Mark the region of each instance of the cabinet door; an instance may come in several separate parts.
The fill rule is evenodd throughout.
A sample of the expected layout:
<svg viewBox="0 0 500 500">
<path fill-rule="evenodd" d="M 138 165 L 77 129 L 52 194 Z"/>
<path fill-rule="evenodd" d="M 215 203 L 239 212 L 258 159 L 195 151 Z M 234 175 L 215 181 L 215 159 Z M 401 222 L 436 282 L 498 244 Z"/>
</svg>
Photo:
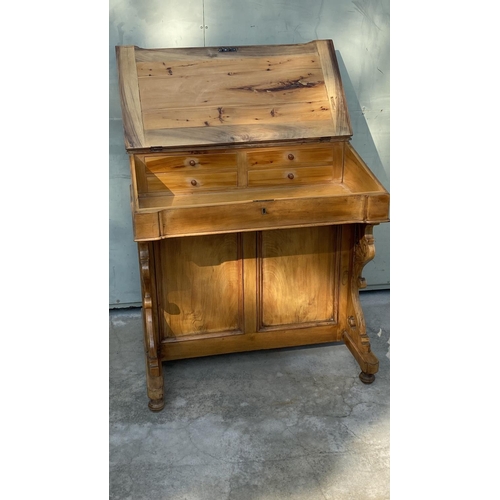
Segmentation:
<svg viewBox="0 0 500 500">
<path fill-rule="evenodd" d="M 161 339 L 168 341 L 174 341 L 195 339 L 242 333 L 243 316 L 242 296 L 243 292 L 241 250 L 241 234 L 226 234 L 166 239 L 157 243 L 156 267 L 158 275 L 158 302 Z"/>
<path fill-rule="evenodd" d="M 338 271 L 338 245 L 340 241 L 336 226 L 322 226 L 318 227 L 277 230 L 260 232 L 258 240 L 258 266 L 260 326 L 261 330 L 287 327 L 288 328 L 318 325 L 328 323 L 333 324 L 337 322 Z"/>
<path fill-rule="evenodd" d="M 350 249 L 342 247 L 341 226 L 321 226 L 316 227 L 172 238 L 154 242 L 154 250 L 158 320 L 161 342 L 162 360 L 178 359 L 216 354 L 340 341 L 340 304 L 345 299 L 346 287 L 340 280 L 342 258 L 343 274 L 348 273 Z M 349 244 L 348 237 L 344 246 Z"/>
</svg>

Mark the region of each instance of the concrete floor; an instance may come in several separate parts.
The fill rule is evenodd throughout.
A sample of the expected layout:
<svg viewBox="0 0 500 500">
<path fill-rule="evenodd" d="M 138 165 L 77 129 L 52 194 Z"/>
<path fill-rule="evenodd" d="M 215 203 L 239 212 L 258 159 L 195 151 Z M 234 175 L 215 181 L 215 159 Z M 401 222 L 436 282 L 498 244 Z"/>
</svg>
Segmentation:
<svg viewBox="0 0 500 500">
<path fill-rule="evenodd" d="M 361 299 L 373 351 L 380 361 L 380 370 L 373 385 L 363 385 L 358 377 L 359 367 L 346 347 L 339 344 L 225 355 L 164 363 L 166 405 L 161 413 L 152 413 L 147 407 L 140 309 L 110 311 L 110 499 L 153 500 L 333 500 L 389 499 L 389 382 L 389 291 L 361 292 Z"/>
</svg>

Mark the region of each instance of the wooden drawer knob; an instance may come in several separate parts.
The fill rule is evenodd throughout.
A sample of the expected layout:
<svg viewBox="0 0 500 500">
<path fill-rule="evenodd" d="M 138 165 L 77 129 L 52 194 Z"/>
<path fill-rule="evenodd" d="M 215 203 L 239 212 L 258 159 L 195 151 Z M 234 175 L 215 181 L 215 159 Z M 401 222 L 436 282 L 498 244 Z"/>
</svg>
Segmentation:
<svg viewBox="0 0 500 500">
<path fill-rule="evenodd" d="M 196 164 L 195 160 L 190 160 L 189 163 L 191 166 L 195 166 Z"/>
<path fill-rule="evenodd" d="M 191 185 L 196 186 L 197 185 L 197 181 L 193 179 L 192 181 L 191 179 Z"/>
<path fill-rule="evenodd" d="M 294 175 L 293 173 L 289 173 L 288 176 L 288 178 L 292 180 L 294 179 Z"/>
<path fill-rule="evenodd" d="M 294 159 L 294 155 L 292 154 L 288 154 L 288 158 L 289 160 L 293 160 Z"/>
</svg>

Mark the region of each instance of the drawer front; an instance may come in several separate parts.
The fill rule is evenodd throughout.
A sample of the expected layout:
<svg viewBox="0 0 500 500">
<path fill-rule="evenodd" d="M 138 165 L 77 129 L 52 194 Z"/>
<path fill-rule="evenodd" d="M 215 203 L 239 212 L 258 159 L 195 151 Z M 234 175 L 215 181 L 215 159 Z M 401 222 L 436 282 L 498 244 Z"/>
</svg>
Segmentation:
<svg viewBox="0 0 500 500">
<path fill-rule="evenodd" d="M 294 144 L 277 146 L 266 148 L 232 149 L 187 151 L 183 152 L 136 155 L 135 162 L 137 189 L 139 195 L 178 194 L 194 194 L 198 192 L 219 190 L 238 189 L 247 187 L 286 186 L 338 182 L 342 181 L 343 159 L 343 143 Z"/>
<path fill-rule="evenodd" d="M 200 191 L 230 189 L 237 187 L 237 171 L 214 171 L 212 172 L 204 170 L 190 169 L 190 170 L 178 172 L 158 173 L 154 175 L 147 175 L 147 186 L 148 192 L 163 192 L 167 191 L 173 194 L 185 194 L 190 193 L 194 194 Z"/>
<path fill-rule="evenodd" d="M 282 167 L 313 166 L 313 165 L 330 164 L 334 161 L 333 144 L 326 145 L 301 146 L 279 147 L 275 148 L 261 149 L 247 153 L 248 170 Z"/>
<path fill-rule="evenodd" d="M 188 154 L 157 156 L 145 156 L 146 173 L 157 173 L 196 169 L 199 170 L 221 170 L 232 169 L 236 170 L 237 164 L 237 155 L 235 152 L 227 153 L 205 153 L 201 151 L 198 152 L 194 151 Z"/>
<path fill-rule="evenodd" d="M 199 191 L 231 189 L 237 187 L 237 154 L 233 152 L 228 153 L 224 152 L 210 153 L 192 151 L 188 154 L 179 155 L 145 156 L 144 161 L 144 170 L 146 189 L 148 193 L 161 192 L 166 192 L 170 194 L 182 194 L 195 193 Z"/>
<path fill-rule="evenodd" d="M 318 198 L 287 200 L 279 200 L 259 201 L 227 206 L 213 206 L 193 207 L 178 209 L 167 209 L 160 212 L 160 222 L 162 237 L 170 237 L 174 236 L 272 229 L 283 227 L 301 227 L 325 224 L 360 222 L 364 221 L 365 197 L 361 196 L 337 196 L 330 198 Z"/>
<path fill-rule="evenodd" d="M 333 175 L 333 167 L 329 165 L 317 167 L 292 167 L 276 169 L 266 169 L 250 170 L 248 173 L 248 186 L 251 187 L 280 185 L 289 186 L 297 184 L 307 184 L 325 182 L 331 182 Z"/>
</svg>

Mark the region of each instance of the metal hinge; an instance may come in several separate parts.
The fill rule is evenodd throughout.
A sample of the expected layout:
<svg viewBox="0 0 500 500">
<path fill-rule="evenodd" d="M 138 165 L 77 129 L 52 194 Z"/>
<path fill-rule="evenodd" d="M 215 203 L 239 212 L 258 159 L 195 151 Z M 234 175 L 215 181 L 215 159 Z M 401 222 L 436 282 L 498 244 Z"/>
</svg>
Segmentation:
<svg viewBox="0 0 500 500">
<path fill-rule="evenodd" d="M 150 147 L 150 152 L 159 152 L 163 151 L 163 147 L 159 146 L 152 146 L 154 147 Z"/>
</svg>

